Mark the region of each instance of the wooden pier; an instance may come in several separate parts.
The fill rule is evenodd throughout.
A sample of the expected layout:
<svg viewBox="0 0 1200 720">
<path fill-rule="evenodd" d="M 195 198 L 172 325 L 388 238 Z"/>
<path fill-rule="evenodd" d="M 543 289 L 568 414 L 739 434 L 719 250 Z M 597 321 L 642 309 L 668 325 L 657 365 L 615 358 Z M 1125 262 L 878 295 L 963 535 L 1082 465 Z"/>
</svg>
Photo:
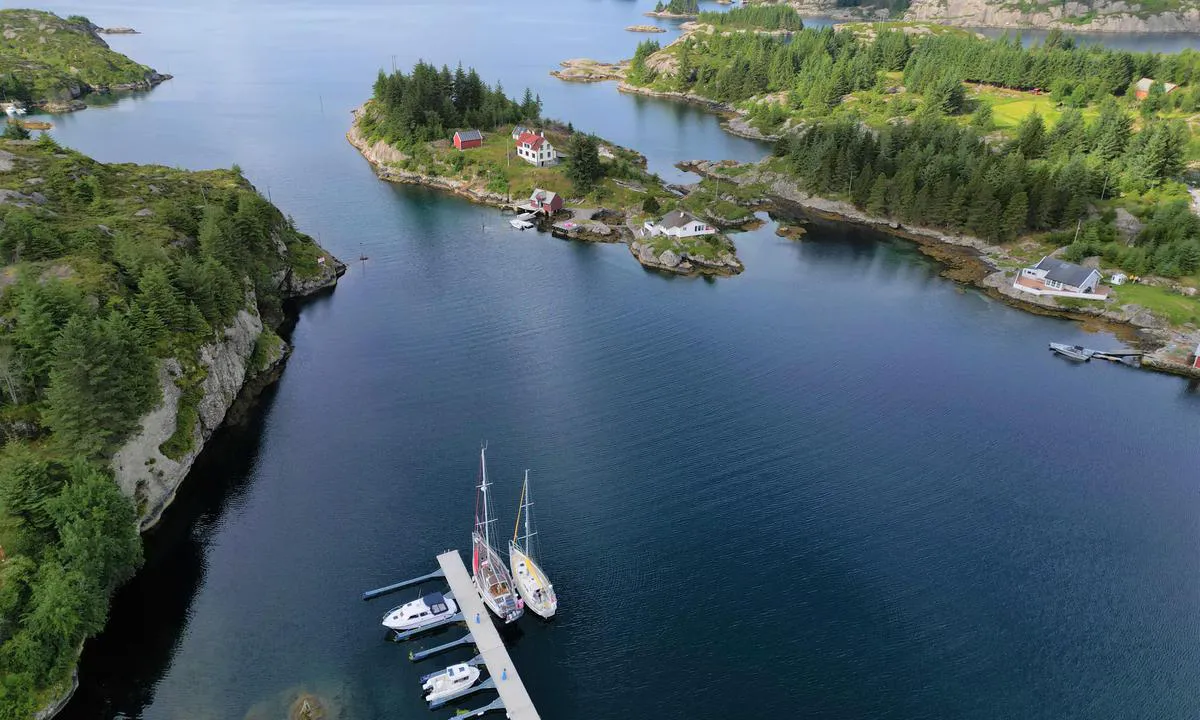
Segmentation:
<svg viewBox="0 0 1200 720">
<path fill-rule="evenodd" d="M 509 720 L 539 720 L 540 718 L 492 621 L 457 550 L 452 550 L 441 554 L 437 559 L 446 580 L 452 590 L 478 650 L 494 682 Z"/>
</svg>

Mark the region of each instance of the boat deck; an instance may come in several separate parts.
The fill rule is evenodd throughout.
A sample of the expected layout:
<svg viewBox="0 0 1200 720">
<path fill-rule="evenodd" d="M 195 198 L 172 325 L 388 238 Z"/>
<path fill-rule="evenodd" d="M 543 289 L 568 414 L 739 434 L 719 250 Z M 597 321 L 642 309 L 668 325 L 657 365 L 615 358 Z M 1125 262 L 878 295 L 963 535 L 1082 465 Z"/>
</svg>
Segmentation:
<svg viewBox="0 0 1200 720">
<path fill-rule="evenodd" d="M 459 604 L 460 610 L 475 641 L 476 646 L 495 684 L 508 718 L 512 720 L 539 720 L 539 715 L 488 613 L 477 593 L 458 550 L 451 550 L 439 555 L 437 559 L 443 573 Z"/>
</svg>

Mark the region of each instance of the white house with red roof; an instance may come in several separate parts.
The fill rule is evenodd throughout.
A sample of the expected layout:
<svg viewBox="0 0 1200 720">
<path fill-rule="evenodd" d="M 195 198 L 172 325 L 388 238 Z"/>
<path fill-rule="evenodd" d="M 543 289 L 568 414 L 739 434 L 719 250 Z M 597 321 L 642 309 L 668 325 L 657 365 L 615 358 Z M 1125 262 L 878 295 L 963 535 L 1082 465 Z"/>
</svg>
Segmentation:
<svg viewBox="0 0 1200 720">
<path fill-rule="evenodd" d="M 542 132 L 535 133 L 527 130 L 516 138 L 516 151 L 518 156 L 533 165 L 540 167 L 557 164 L 558 156 L 556 150 Z"/>
</svg>

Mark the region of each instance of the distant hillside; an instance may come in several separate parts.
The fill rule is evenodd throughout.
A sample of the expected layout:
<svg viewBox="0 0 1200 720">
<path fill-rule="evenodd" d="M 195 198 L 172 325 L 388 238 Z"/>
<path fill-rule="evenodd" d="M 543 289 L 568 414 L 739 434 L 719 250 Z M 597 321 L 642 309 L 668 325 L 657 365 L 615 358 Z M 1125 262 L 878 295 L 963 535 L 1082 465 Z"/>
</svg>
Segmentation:
<svg viewBox="0 0 1200 720">
<path fill-rule="evenodd" d="M 888 17 L 969 27 L 1049 28 L 1090 32 L 1200 32 L 1200 0 L 857 0 L 744 0 L 748 4 L 789 4 L 802 14 L 867 19 Z"/>
<path fill-rule="evenodd" d="M 84 17 L 72 16 L 64 19 L 50 12 L 24 9 L 0 10 L 0 91 L 3 100 L 20 100 L 28 103 L 47 104 L 57 109 L 66 109 L 71 102 L 88 93 L 151 87 L 167 77 L 112 50 L 97 33 L 98 27 Z"/>
</svg>

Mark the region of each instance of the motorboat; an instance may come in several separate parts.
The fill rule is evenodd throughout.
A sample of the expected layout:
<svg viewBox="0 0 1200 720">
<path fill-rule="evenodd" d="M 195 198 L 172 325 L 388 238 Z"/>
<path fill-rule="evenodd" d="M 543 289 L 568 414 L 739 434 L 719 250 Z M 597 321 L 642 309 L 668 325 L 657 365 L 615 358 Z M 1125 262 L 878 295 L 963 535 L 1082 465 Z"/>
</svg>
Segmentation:
<svg viewBox="0 0 1200 720">
<path fill-rule="evenodd" d="M 382 624 L 391 630 L 404 631 L 416 629 L 432 623 L 452 617 L 458 612 L 458 605 L 451 595 L 438 592 L 432 592 L 405 604 L 392 609 L 384 616 Z"/>
<path fill-rule="evenodd" d="M 1090 360 L 1094 352 L 1079 345 L 1069 345 L 1058 343 L 1049 343 L 1049 349 L 1057 354 L 1078 362 L 1085 362 Z"/>
<path fill-rule="evenodd" d="M 509 223 L 513 228 L 521 230 L 529 229 L 533 227 L 533 223 L 526 220 L 517 218 L 509 220 Z"/>
<path fill-rule="evenodd" d="M 545 620 L 553 617 L 557 608 L 557 598 L 552 584 L 540 566 L 534 559 L 534 547 L 537 533 L 532 520 L 532 502 L 529 490 L 528 470 L 526 471 L 514 534 L 509 546 L 509 562 L 512 576 L 517 590 L 527 608 Z M 524 535 L 520 534 L 523 519 Z"/>
<path fill-rule="evenodd" d="M 426 677 L 421 689 L 426 691 L 425 700 L 431 704 L 458 696 L 473 685 L 481 675 L 479 668 L 465 663 L 460 663 L 446 668 L 442 671 Z"/>
</svg>

